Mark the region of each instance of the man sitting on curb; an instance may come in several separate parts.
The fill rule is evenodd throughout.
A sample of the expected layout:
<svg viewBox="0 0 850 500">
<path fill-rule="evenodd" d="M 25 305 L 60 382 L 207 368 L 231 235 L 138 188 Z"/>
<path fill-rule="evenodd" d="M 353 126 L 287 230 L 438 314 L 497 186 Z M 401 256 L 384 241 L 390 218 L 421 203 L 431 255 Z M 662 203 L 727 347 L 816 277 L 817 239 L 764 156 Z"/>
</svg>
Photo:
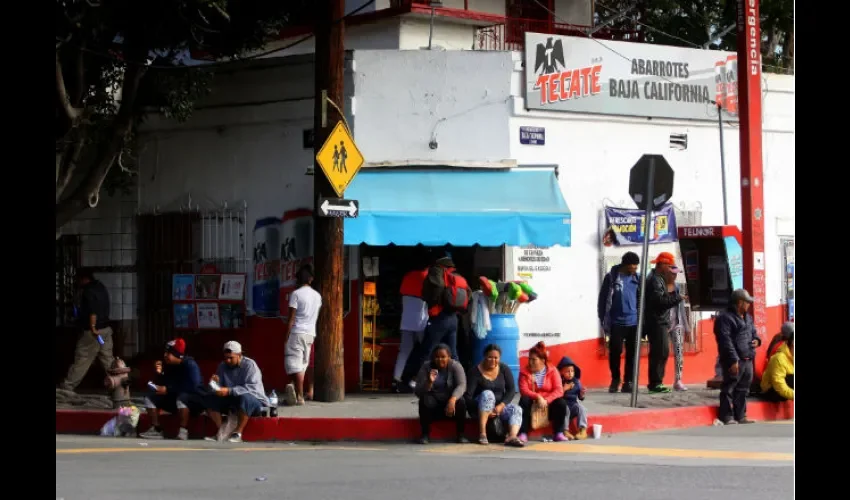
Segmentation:
<svg viewBox="0 0 850 500">
<path fill-rule="evenodd" d="M 181 338 L 176 338 L 166 344 L 164 358 L 165 368 L 161 360 L 156 362 L 155 393 L 145 399 L 145 404 L 151 423 L 151 428 L 139 436 L 148 439 L 160 439 L 164 436 L 158 420 L 160 409 L 172 414 L 179 413 L 180 425 L 177 439 L 182 440 L 188 439 L 188 422 L 191 414 L 198 415 L 204 410 L 197 397 L 203 389 L 203 381 L 200 369 L 192 357 L 185 356 L 186 342 Z"/>
<path fill-rule="evenodd" d="M 242 345 L 235 341 L 229 341 L 224 346 L 224 361 L 219 365 L 216 374 L 212 376 L 210 385 L 215 391 L 204 398 L 204 405 L 210 418 L 216 426 L 217 430 L 221 428 L 222 422 L 221 413 L 238 413 L 238 423 L 236 429 L 226 441 L 234 443 L 242 442 L 242 434 L 250 416 L 259 416 L 263 407 L 270 404 L 264 390 L 261 371 L 254 360 L 242 355 Z M 205 438 L 210 441 L 217 438 Z"/>
</svg>

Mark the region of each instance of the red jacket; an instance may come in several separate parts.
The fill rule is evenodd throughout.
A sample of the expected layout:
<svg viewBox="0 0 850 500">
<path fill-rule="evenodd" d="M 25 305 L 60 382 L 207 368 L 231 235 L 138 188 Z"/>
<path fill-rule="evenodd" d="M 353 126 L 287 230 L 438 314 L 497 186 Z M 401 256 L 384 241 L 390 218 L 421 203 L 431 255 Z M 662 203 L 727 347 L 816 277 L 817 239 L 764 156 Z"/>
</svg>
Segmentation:
<svg viewBox="0 0 850 500">
<path fill-rule="evenodd" d="M 551 365 L 546 365 L 546 371 L 542 387 L 537 387 L 534 376 L 526 367 L 522 369 L 519 378 L 519 384 L 520 394 L 533 400 L 541 396 L 550 404 L 563 395 L 563 387 L 561 383 L 561 378 L 556 368 Z"/>
</svg>

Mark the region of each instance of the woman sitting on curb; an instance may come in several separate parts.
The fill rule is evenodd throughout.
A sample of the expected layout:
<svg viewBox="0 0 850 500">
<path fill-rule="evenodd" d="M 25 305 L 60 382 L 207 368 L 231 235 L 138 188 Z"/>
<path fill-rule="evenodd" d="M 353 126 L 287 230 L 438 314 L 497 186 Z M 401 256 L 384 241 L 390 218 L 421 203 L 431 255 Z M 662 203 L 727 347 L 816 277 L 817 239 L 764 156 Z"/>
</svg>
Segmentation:
<svg viewBox="0 0 850 500">
<path fill-rule="evenodd" d="M 501 348 L 493 343 L 485 347 L 482 362 L 471 368 L 467 378 L 466 403 L 470 416 L 477 418 L 479 425 L 479 443 L 484 445 L 488 444 L 487 433 L 487 424 L 492 418 L 497 424 L 496 428 L 501 428 L 501 423 L 506 423 L 508 427 L 505 440 L 505 446 L 523 447 L 524 443 L 517 438 L 522 420 L 522 409 L 511 402 L 516 393 L 515 383 L 511 369 L 505 364 L 501 362 Z"/>
<path fill-rule="evenodd" d="M 428 444 L 430 439 L 430 427 L 432 422 L 447 417 L 452 419 L 456 422 L 457 442 L 462 443 L 468 442 L 464 436 L 464 428 L 466 421 L 466 406 L 463 397 L 466 387 L 466 378 L 461 363 L 451 359 L 451 354 L 449 346 L 439 343 L 432 352 L 431 359 L 423 364 L 417 375 L 415 392 L 419 400 L 419 417 L 422 434 L 419 444 Z"/>
<path fill-rule="evenodd" d="M 555 441 L 566 441 L 567 439 L 564 434 L 567 405 L 565 400 L 560 376 L 556 368 L 548 364 L 548 357 L 545 344 L 541 341 L 531 348 L 529 352 L 527 366 L 520 372 L 519 383 L 521 396 L 519 405 L 523 413 L 522 424 L 518 438 L 524 443 L 528 441 L 528 433 L 531 429 L 533 406 L 540 408 L 548 408 L 548 419 L 551 423 Z"/>
<path fill-rule="evenodd" d="M 782 344 L 777 351 L 771 358 L 761 380 L 761 397 L 767 401 L 778 402 L 782 402 L 788 400 L 794 400 L 794 332 L 792 328 L 790 333 L 785 333 Z"/>
</svg>

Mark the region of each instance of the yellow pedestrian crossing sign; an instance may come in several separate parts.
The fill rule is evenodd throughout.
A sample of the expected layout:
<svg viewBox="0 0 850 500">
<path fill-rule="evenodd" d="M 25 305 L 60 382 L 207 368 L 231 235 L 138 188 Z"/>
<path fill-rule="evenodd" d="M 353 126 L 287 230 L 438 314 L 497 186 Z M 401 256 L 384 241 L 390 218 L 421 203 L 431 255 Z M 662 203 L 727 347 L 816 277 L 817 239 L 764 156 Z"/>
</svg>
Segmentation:
<svg viewBox="0 0 850 500">
<path fill-rule="evenodd" d="M 345 190 L 357 174 L 364 162 L 364 158 L 358 149 L 345 125 L 340 121 L 336 125 L 319 151 L 316 156 L 316 160 L 338 196 L 342 197 Z"/>
</svg>

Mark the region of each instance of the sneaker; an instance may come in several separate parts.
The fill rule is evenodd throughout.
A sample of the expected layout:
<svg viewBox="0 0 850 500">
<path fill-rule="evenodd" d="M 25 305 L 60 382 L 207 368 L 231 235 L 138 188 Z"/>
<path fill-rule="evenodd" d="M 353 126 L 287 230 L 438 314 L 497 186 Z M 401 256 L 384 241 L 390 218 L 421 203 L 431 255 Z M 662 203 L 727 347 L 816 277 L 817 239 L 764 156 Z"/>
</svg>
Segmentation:
<svg viewBox="0 0 850 500">
<path fill-rule="evenodd" d="M 556 442 L 560 442 L 567 441 L 569 440 L 564 433 L 558 433 L 554 436 L 553 441 Z"/>
<path fill-rule="evenodd" d="M 649 388 L 649 392 L 652 394 L 657 394 L 670 393 L 673 391 L 668 387 L 667 387 L 662 384 L 659 385 L 654 387 Z"/>
<path fill-rule="evenodd" d="M 401 387 L 402 383 L 400 380 L 396 380 L 394 379 L 391 384 L 391 393 L 398 394 L 402 393 L 401 392 Z"/>
<path fill-rule="evenodd" d="M 216 436 L 208 436 L 204 438 L 204 441 L 211 442 L 219 442 Z"/>
<path fill-rule="evenodd" d="M 736 425 L 739 423 L 733 419 L 728 419 L 723 421 L 722 421 L 724 425 Z"/>
<path fill-rule="evenodd" d="M 296 404 L 298 406 L 302 406 L 306 404 L 304 398 L 300 397 L 298 399 L 297 397 Z"/>
<path fill-rule="evenodd" d="M 608 392 L 610 393 L 614 393 L 618 392 L 620 386 L 620 382 L 616 380 L 613 380 L 610 385 Z"/>
<path fill-rule="evenodd" d="M 188 430 L 185 428 L 180 428 L 177 437 L 178 440 L 184 440 L 182 441 L 188 440 Z"/>
<path fill-rule="evenodd" d="M 163 439 L 164 437 L 163 433 L 155 428 L 153 426 L 145 432 L 140 434 L 139 437 L 143 439 Z"/>
<path fill-rule="evenodd" d="M 680 381 L 674 384 L 674 390 L 677 391 L 682 392 L 687 391 L 687 387 Z"/>
<path fill-rule="evenodd" d="M 459 444 L 467 444 L 470 442 L 469 439 L 464 436 L 459 436 L 456 438 L 456 442 Z"/>
<path fill-rule="evenodd" d="M 288 406 L 294 406 L 297 401 L 296 397 L 296 393 L 294 385 L 290 383 L 286 385 L 284 393 L 284 404 Z"/>
<path fill-rule="evenodd" d="M 422 445 L 426 445 L 430 443 L 430 440 L 428 436 L 424 436 L 423 434 L 417 441 L 418 444 Z"/>
<path fill-rule="evenodd" d="M 577 440 L 583 440 L 587 439 L 587 429 L 585 428 L 581 428 L 574 438 Z"/>
<path fill-rule="evenodd" d="M 632 387 L 631 383 L 627 383 L 629 382 L 625 383 L 624 383 L 621 390 L 622 393 L 631 393 L 632 391 Z"/>
<path fill-rule="evenodd" d="M 737 421 L 740 424 L 753 424 L 757 422 L 754 420 L 752 420 L 746 417 L 745 417 Z"/>
<path fill-rule="evenodd" d="M 234 432 L 228 439 L 227 441 L 231 443 L 242 443 L 243 441 L 242 436 L 240 433 Z"/>
<path fill-rule="evenodd" d="M 526 433 L 520 433 L 516 438 L 524 444 L 528 442 L 528 437 Z"/>
</svg>

